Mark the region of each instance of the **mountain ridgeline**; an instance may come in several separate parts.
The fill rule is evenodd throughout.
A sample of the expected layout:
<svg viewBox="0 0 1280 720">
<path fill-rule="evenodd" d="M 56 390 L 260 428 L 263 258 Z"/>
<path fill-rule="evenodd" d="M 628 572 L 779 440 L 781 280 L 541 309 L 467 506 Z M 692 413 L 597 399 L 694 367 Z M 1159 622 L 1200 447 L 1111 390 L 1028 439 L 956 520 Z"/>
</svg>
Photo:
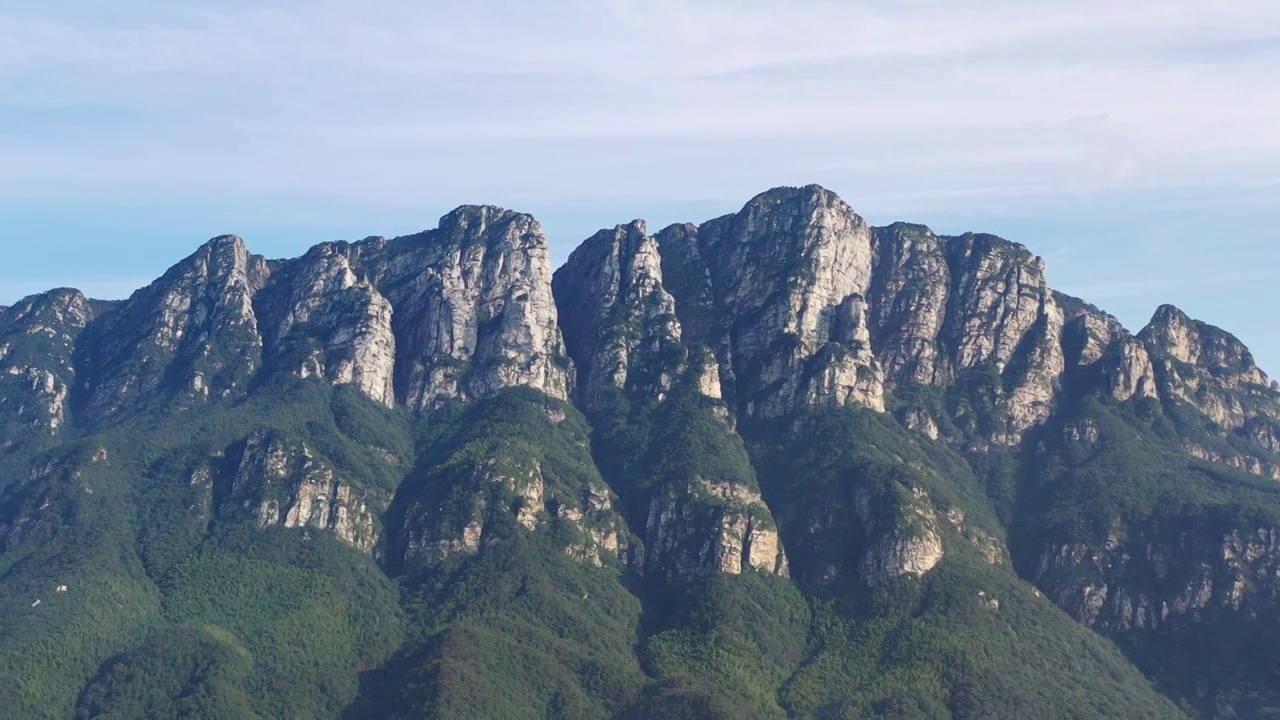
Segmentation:
<svg viewBox="0 0 1280 720">
<path fill-rule="evenodd" d="M 421 235 L 319 244 L 299 259 L 270 260 L 251 254 L 237 236 L 217 237 L 126 301 L 96 301 L 62 288 L 0 310 L 0 716 L 18 718 L 1280 718 L 1280 393 L 1236 338 L 1166 305 L 1136 334 L 1099 309 L 1047 287 L 1043 261 L 1023 246 L 988 235 L 939 236 L 920 224 L 871 227 L 831 191 L 811 186 L 768 190 L 728 217 L 651 232 L 640 220 L 592 235 L 553 273 L 546 237 L 532 216 L 487 206 L 461 206 Z"/>
</svg>

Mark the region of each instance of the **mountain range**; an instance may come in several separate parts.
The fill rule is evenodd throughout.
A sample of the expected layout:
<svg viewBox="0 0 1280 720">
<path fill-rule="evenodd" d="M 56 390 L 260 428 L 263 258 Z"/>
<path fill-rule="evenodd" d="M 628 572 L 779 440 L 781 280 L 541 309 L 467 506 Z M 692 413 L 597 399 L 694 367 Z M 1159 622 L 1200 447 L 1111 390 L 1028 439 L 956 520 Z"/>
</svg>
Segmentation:
<svg viewBox="0 0 1280 720">
<path fill-rule="evenodd" d="M 100 301 L 60 288 L 0 308 L 0 716 L 16 718 L 1280 718 L 1280 392 L 1236 337 L 1164 305 L 1135 333 L 1102 310 L 1047 286 L 1044 261 L 1025 246 L 990 235 L 939 236 L 923 225 L 870 226 L 833 192 L 813 185 L 762 192 L 735 214 L 651 232 L 641 220 L 596 232 L 554 272 L 545 235 L 533 216 L 490 206 L 460 206 L 420 235 L 318 244 L 298 259 L 266 260 L 234 236 L 216 237 L 125 301 Z"/>
</svg>

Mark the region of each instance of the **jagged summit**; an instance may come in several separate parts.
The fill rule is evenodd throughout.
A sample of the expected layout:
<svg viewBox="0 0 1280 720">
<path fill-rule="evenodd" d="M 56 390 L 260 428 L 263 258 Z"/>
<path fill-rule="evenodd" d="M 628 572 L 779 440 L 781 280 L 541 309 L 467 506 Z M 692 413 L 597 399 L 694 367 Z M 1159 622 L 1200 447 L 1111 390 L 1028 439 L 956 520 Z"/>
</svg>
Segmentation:
<svg viewBox="0 0 1280 720">
<path fill-rule="evenodd" d="M 1156 367 L 1145 369 L 1147 354 L 1166 355 L 1225 382 L 1267 384 L 1246 348 L 1232 336 L 1163 305 L 1135 340 L 1112 316 L 1047 287 L 1043 260 L 1023 245 L 980 232 L 941 237 L 924 225 L 902 222 L 871 228 L 834 191 L 812 185 L 766 189 L 734 213 L 699 224 L 673 225 L 651 235 L 642 219 L 599 232 L 581 244 L 551 280 L 547 239 L 533 216 L 490 205 L 463 205 L 443 215 L 436 229 L 391 240 L 374 236 L 356 243 L 322 243 L 297 260 L 266 261 L 250 253 L 239 235 L 216 236 L 105 318 L 87 340 L 105 360 L 85 366 L 87 407 L 115 407 L 118 395 L 146 385 L 140 377 L 108 378 L 131 352 L 149 369 L 161 355 L 207 354 L 223 345 L 220 333 L 233 326 L 260 349 L 209 368 L 236 389 L 261 372 L 283 371 L 358 386 L 381 403 L 423 409 L 451 396 L 484 397 L 503 387 L 525 384 L 558 397 L 589 398 L 612 386 L 661 398 L 686 377 L 736 415 L 768 417 L 812 405 L 860 405 L 885 411 L 892 392 L 915 385 L 946 387 L 968 373 L 992 373 L 1001 379 L 993 418 L 975 420 L 994 443 L 1011 444 L 1051 414 L 1073 368 L 1091 366 L 1109 355 L 1117 387 L 1155 386 Z M 206 371 L 183 370 L 198 395 L 239 392 L 231 388 L 209 388 Z"/>
<path fill-rule="evenodd" d="M 441 217 L 438 226 L 443 227 L 455 224 L 462 224 L 480 221 L 488 221 L 492 219 L 503 219 L 515 216 L 528 216 L 520 212 L 489 204 L 464 204 L 455 208 Z"/>
<path fill-rule="evenodd" d="M 224 234 L 210 238 L 204 245 L 208 247 L 218 247 L 225 246 L 239 250 L 244 248 L 244 241 L 239 235 L 233 234 Z"/>
<path fill-rule="evenodd" d="M 811 183 L 803 186 L 777 186 L 757 194 L 746 203 L 746 208 L 753 205 L 777 202 L 798 202 L 839 200 L 838 194 L 816 183 Z"/>
<path fill-rule="evenodd" d="M 462 205 L 441 217 L 437 230 L 420 234 L 416 237 L 438 236 L 453 241 L 464 238 L 468 241 L 476 241 L 505 235 L 499 228 L 513 228 L 530 242 L 546 246 L 547 242 L 538 222 L 530 215 L 491 205 Z"/>
<path fill-rule="evenodd" d="M 1139 333 L 1139 337 L 1153 343 L 1180 361 L 1194 365 L 1202 364 L 1213 373 L 1220 375 L 1234 375 L 1251 382 L 1266 383 L 1266 375 L 1256 366 L 1251 352 L 1238 338 L 1226 331 L 1190 317 L 1172 305 L 1164 304 L 1157 309 L 1148 325 Z"/>
</svg>

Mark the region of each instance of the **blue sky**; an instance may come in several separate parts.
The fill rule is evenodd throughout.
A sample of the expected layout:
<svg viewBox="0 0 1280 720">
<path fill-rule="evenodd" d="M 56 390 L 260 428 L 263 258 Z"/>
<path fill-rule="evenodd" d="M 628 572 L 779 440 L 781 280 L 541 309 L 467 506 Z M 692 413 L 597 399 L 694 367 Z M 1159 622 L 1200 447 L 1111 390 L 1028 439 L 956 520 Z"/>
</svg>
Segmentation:
<svg viewBox="0 0 1280 720">
<path fill-rule="evenodd" d="M 421 231 L 458 203 L 493 203 L 531 212 L 544 223 L 558 261 L 593 230 L 643 216 L 653 227 L 732 212 L 755 193 L 776 185 L 818 182 L 836 191 L 873 223 L 916 220 L 943 232 L 988 231 L 1022 242 L 1047 259 L 1051 283 L 1115 313 L 1136 331 L 1163 301 L 1233 331 L 1252 347 L 1264 367 L 1280 375 L 1280 339 L 1272 319 L 1280 300 L 1280 8 L 1275 0 L 1190 1 L 1058 2 L 980 0 L 852 2 L 723 0 L 554 2 L 442 1 L 183 2 L 57 0 L 0 2 L 0 304 L 52 286 L 73 285 L 101 298 L 126 296 L 212 235 L 235 231 L 266 256 L 294 256 L 316 241 Z"/>
</svg>

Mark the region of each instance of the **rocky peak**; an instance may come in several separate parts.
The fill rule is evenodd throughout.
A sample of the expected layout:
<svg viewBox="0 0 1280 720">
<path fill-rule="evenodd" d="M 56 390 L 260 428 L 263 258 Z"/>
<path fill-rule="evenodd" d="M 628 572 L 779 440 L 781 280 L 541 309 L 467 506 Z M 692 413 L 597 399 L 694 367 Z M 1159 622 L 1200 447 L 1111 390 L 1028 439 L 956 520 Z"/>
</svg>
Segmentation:
<svg viewBox="0 0 1280 720">
<path fill-rule="evenodd" d="M 64 288 L 24 298 L 0 314 L 0 454 L 33 438 L 47 436 L 59 431 L 68 418 L 70 393 L 75 384 L 75 369 L 72 359 L 76 339 L 97 314 L 100 308 L 78 291 Z"/>
<path fill-rule="evenodd" d="M 938 338 L 946 318 L 951 271 L 944 252 L 944 242 L 925 226 L 897 223 L 884 228 L 874 228 L 875 250 L 875 269 L 870 297 L 872 310 L 871 319 L 872 340 L 886 372 L 886 382 L 891 386 L 916 383 L 930 385 L 947 366 L 945 359 L 939 356 Z"/>
<path fill-rule="evenodd" d="M 925 226 L 900 223 L 874 230 L 833 192 L 812 186 L 773 189 L 751 199 L 740 212 L 699 225 L 674 225 L 650 238 L 638 222 L 604 231 L 586 241 L 557 274 L 555 289 L 570 348 L 583 373 L 583 391 L 631 385 L 630 375 L 643 377 L 650 397 L 663 394 L 666 380 L 686 366 L 695 347 L 699 372 L 741 415 L 776 417 L 802 406 L 856 404 L 883 411 L 887 391 L 907 384 L 951 384 L 959 375 L 985 367 L 1000 377 L 1002 390 L 990 439 L 1010 444 L 1051 413 L 1064 370 L 1063 331 L 1065 316 L 1044 279 L 1044 262 L 1022 246 L 988 235 L 938 236 Z M 651 359 L 638 359 L 637 348 L 650 348 Z M 1101 356 L 1100 347 L 1076 352 Z M 704 367 L 709 356 L 717 367 Z"/>
<path fill-rule="evenodd" d="M 490 240 L 490 228 L 513 224 L 522 232 L 540 233 L 540 229 L 532 230 L 538 223 L 532 216 L 512 210 L 492 205 L 468 205 L 459 206 L 440 218 L 438 225 L 440 232 L 456 237 L 463 237 L 474 243 L 487 244 Z"/>
<path fill-rule="evenodd" d="M 1056 309 L 1056 304 L 1044 278 L 1044 264 L 1042 258 L 1033 255 L 1022 245 L 1006 241 L 991 235 L 969 233 L 948 239 L 947 253 L 952 267 L 957 307 L 950 315 L 945 330 L 951 345 L 956 370 L 964 370 L 989 362 L 1002 372 L 1014 357 L 1025 336 L 1050 308 Z"/>
<path fill-rule="evenodd" d="M 268 281 L 271 271 L 265 258 L 249 254 L 241 238 L 228 235 L 212 239 L 149 286 L 137 292 L 96 324 L 85 360 L 89 373 L 87 410 L 97 420 L 113 417 L 130 407 L 153 400 L 164 392 L 191 399 L 228 396 L 242 392 L 260 364 L 261 343 L 251 299 Z M 176 379 L 178 387 L 163 385 Z"/>
<path fill-rule="evenodd" d="M 370 282 L 357 274 L 352 261 L 353 247 L 345 243 L 326 243 L 315 247 L 304 256 L 278 270 L 270 286 L 255 299 L 255 306 L 264 328 L 264 354 L 268 365 L 300 377 L 321 377 L 335 384 L 351 384 L 380 404 L 392 406 L 395 401 L 393 382 L 395 354 L 395 338 L 392 329 L 393 306 Z"/>
<path fill-rule="evenodd" d="M 0 322 L 6 325 L 24 323 L 30 334 L 82 330 L 97 314 L 98 308 L 78 290 L 69 288 L 59 288 L 24 298 L 8 308 L 0 309 Z"/>
<path fill-rule="evenodd" d="M 1110 346 L 1105 357 L 1103 369 L 1107 384 L 1107 390 L 1113 398 L 1124 401 L 1134 398 L 1159 398 L 1154 367 L 1150 355 L 1143 343 L 1134 338 L 1125 337 L 1118 340 Z"/>
<path fill-rule="evenodd" d="M 560 399 L 567 398 L 573 373 L 565 352 L 551 289 L 551 270 L 548 243 L 538 222 L 530 216 L 489 206 L 463 206 L 443 217 L 438 230 L 389 241 L 367 273 L 395 308 L 393 323 L 397 346 L 395 382 L 403 401 L 414 410 L 429 408 L 448 398 L 471 399 L 488 396 L 506 387 L 528 386 Z"/>
<path fill-rule="evenodd" d="M 258 430 L 247 438 L 231 481 L 230 494 L 233 502 L 252 515 L 259 527 L 312 528 L 331 533 L 344 542 L 366 552 L 372 552 L 379 539 L 380 528 L 375 521 L 375 513 L 385 510 L 388 500 L 382 493 L 367 490 L 345 478 L 302 441 L 271 430 Z"/>
<path fill-rule="evenodd" d="M 1081 300 L 1055 291 L 1054 298 L 1057 305 L 1063 310 L 1065 321 L 1063 336 L 1063 345 L 1068 365 L 1075 367 L 1092 365 L 1103 358 L 1113 341 L 1128 336 L 1128 332 L 1116 318 Z"/>
<path fill-rule="evenodd" d="M 816 185 L 799 188 L 777 188 L 754 197 L 738 214 L 710 222 L 698 229 L 702 245 L 722 261 L 709 267 L 730 313 L 735 315 L 757 308 L 764 299 L 759 294 L 784 289 L 777 286 L 791 279 L 798 285 L 786 300 L 793 304 L 794 316 L 784 319 L 785 329 L 799 336 L 802 343 L 814 345 L 825 341 L 824 311 L 839 304 L 851 294 L 865 294 L 870 280 L 871 235 L 869 226 L 841 198 Z"/>
<path fill-rule="evenodd" d="M 1280 445 L 1280 391 L 1256 365 L 1249 350 L 1234 336 L 1218 328 L 1193 319 L 1171 305 L 1160 306 L 1149 323 L 1136 337 L 1117 340 L 1105 369 L 1112 394 L 1123 401 L 1135 394 L 1191 407 L 1211 423 L 1206 427 L 1214 437 L 1207 441 L 1202 437 L 1184 437 L 1181 448 L 1193 457 L 1266 477 L 1277 477 L 1276 453 Z"/>
<path fill-rule="evenodd" d="M 78 351 L 84 374 L 81 399 L 88 418 L 95 422 L 124 416 L 164 397 L 182 402 L 236 396 L 261 370 L 352 385 L 375 401 L 390 406 L 398 402 L 420 411 L 450 399 L 473 400 L 513 386 L 528 386 L 567 399 L 573 372 L 563 345 L 552 295 L 548 244 L 537 221 L 527 215 L 490 206 L 463 206 L 444 216 L 438 229 L 397 239 L 369 238 L 357 243 L 322 243 L 300 258 L 269 262 L 250 253 L 237 235 L 216 236 L 153 283 L 105 313 Z"/>
<path fill-rule="evenodd" d="M 864 313 L 868 307 L 863 300 L 871 279 L 872 243 L 870 227 L 833 193 L 817 186 L 773 189 L 752 199 L 739 213 L 705 223 L 689 236 L 698 246 L 720 315 L 726 319 L 731 363 L 724 375 L 735 378 L 737 401 L 745 414 L 764 417 L 783 414 L 804 403 L 841 404 L 852 402 L 883 410 L 881 369 L 859 339 L 842 344 L 839 330 L 868 326 Z"/>
<path fill-rule="evenodd" d="M 663 271 L 658 241 L 647 233 L 644 222 L 637 220 L 627 225 L 600 231 L 578 247 L 552 280 L 567 345 L 578 369 L 582 401 L 591 406 L 594 394 L 602 388 L 619 388 L 660 399 L 669 392 L 685 360 L 680 346 L 682 333 L 673 296 L 663 287 Z"/>
<path fill-rule="evenodd" d="M 1224 381 L 1238 383 L 1267 384 L 1267 377 L 1256 365 L 1249 350 L 1234 336 L 1218 328 L 1192 319 L 1172 305 L 1162 305 L 1157 310 L 1147 327 L 1139 334 L 1140 338 L 1179 362 L 1199 368 Z"/>
</svg>

